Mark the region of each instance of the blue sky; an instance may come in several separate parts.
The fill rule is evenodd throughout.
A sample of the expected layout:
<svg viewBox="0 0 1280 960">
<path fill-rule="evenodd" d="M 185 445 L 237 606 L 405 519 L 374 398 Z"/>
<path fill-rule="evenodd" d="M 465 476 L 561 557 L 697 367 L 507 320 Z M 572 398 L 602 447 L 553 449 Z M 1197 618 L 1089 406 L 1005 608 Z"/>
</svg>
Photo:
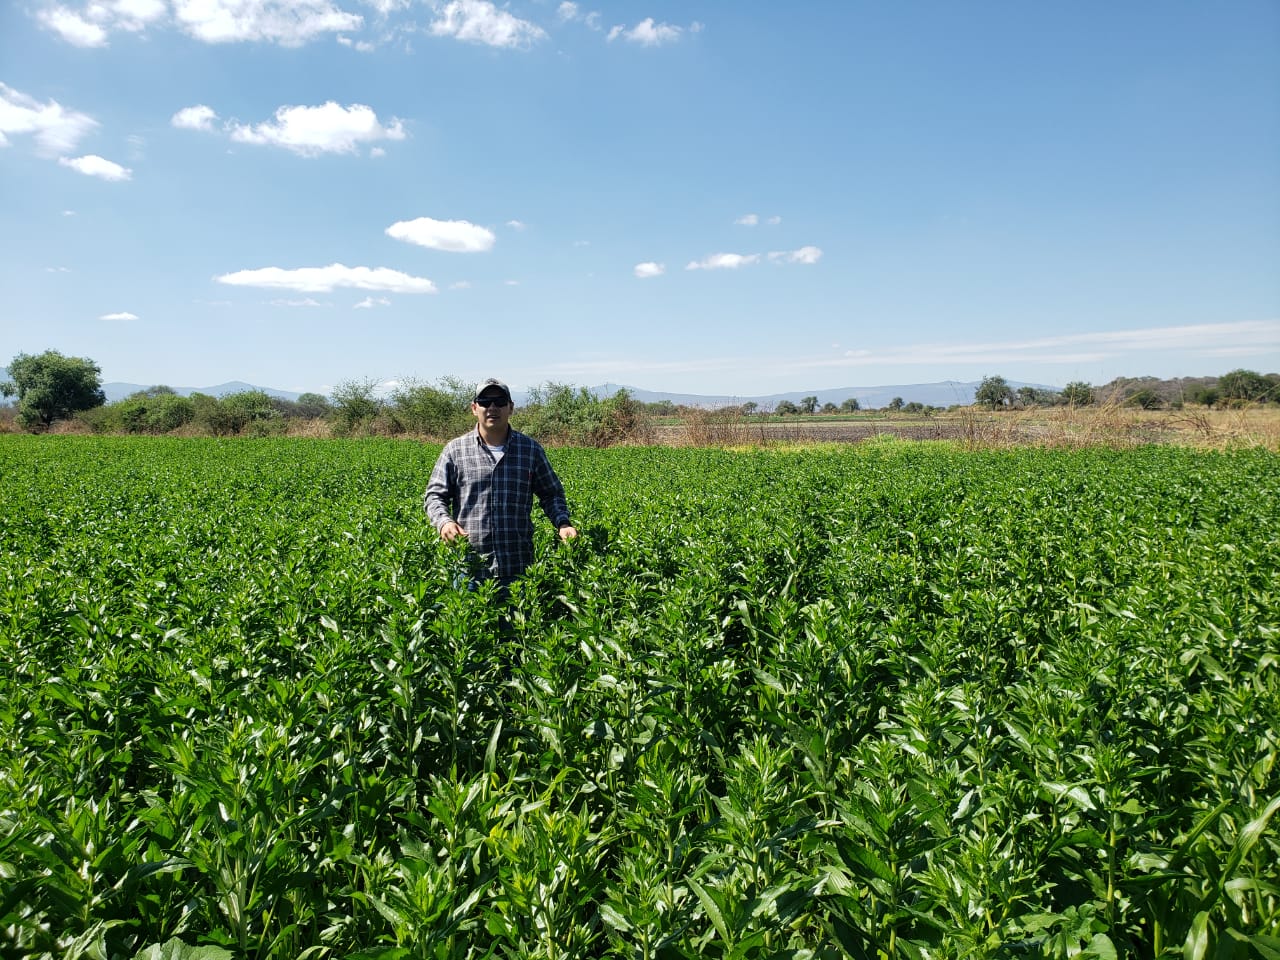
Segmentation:
<svg viewBox="0 0 1280 960">
<path fill-rule="evenodd" d="M 0 6 L 1 359 L 51 348 L 99 362 L 106 380 L 193 387 L 237 379 L 281 389 L 327 392 L 341 381 L 502 377 L 514 385 L 625 383 L 651 390 L 732 395 L 1000 376 L 1042 383 L 1280 370 L 1280 3 L 1261 2 L 688 2 L 566 3 L 542 0 L 21 0 Z"/>
</svg>

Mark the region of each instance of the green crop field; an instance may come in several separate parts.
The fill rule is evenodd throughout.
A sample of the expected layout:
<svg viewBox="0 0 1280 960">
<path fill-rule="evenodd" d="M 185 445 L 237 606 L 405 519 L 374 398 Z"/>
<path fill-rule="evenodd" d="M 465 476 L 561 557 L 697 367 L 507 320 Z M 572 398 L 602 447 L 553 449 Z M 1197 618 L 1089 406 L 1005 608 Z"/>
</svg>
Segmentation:
<svg viewBox="0 0 1280 960">
<path fill-rule="evenodd" d="M 437 447 L 392 441 L 204 440 L 1 436 L 0 454 L 0 956 L 109 958 L 1034 957 L 1280 958 L 1280 456 L 1263 452 L 1200 453 L 1177 449 L 967 452 L 902 442 L 787 453 L 645 448 L 551 451 L 584 536 L 561 548 L 541 522 L 537 561 L 505 610 L 454 585 L 461 557 L 434 539 L 419 502 Z"/>
</svg>

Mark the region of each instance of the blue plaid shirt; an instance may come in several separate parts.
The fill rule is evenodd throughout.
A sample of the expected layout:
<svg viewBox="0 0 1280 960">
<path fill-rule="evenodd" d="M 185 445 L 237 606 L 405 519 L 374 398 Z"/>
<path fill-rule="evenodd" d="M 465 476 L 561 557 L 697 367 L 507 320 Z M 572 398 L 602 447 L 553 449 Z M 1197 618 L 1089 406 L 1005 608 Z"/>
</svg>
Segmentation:
<svg viewBox="0 0 1280 960">
<path fill-rule="evenodd" d="M 466 533 L 471 550 L 484 559 L 492 576 L 506 583 L 519 576 L 533 560 L 532 499 L 536 495 L 544 513 L 558 529 L 571 523 L 564 491 L 542 447 L 531 438 L 511 428 L 501 459 L 494 458 L 476 429 L 447 443 L 434 465 L 424 496 L 424 507 L 430 521 L 438 531 L 450 520 L 456 520 Z"/>
</svg>

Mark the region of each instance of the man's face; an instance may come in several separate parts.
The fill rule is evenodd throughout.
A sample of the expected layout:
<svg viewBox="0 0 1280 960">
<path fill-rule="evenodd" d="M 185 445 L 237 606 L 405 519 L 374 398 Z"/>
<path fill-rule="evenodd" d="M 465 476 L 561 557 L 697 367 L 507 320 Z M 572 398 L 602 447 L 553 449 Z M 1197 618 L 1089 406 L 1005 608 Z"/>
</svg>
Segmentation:
<svg viewBox="0 0 1280 960">
<path fill-rule="evenodd" d="M 470 406 L 478 424 L 483 426 L 486 432 L 502 433 L 506 428 L 515 406 L 499 390 L 486 390 Z"/>
</svg>

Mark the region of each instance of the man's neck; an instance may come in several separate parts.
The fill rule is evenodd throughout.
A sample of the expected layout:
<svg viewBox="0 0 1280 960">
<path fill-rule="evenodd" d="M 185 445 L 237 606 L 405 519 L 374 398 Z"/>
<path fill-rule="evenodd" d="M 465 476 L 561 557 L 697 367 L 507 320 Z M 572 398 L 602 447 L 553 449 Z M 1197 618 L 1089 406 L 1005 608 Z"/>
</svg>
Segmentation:
<svg viewBox="0 0 1280 960">
<path fill-rule="evenodd" d="M 500 446 L 505 444 L 510 434 L 510 428 L 509 424 L 503 427 L 501 433 L 496 434 L 488 429 L 482 424 L 478 424 L 477 429 L 481 439 L 486 445 L 493 446 Z"/>
</svg>

